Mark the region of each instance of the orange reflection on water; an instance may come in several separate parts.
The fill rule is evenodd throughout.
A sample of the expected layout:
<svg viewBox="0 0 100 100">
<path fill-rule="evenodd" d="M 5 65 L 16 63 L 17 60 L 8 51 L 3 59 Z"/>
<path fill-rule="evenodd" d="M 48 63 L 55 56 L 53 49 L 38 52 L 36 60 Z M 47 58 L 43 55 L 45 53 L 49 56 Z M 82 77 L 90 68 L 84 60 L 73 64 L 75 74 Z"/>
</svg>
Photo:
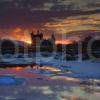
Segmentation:
<svg viewBox="0 0 100 100">
<path fill-rule="evenodd" d="M 51 79 L 57 80 L 58 79 L 66 81 L 79 82 L 81 81 L 78 79 L 65 76 L 53 76 Z"/>
<path fill-rule="evenodd" d="M 23 68 L 19 66 L 18 66 L 14 69 L 18 70 L 22 70 Z"/>
<path fill-rule="evenodd" d="M 53 72 L 60 72 L 61 70 L 57 68 L 55 68 L 48 66 L 38 67 L 40 66 L 33 66 L 33 69 L 39 68 L 40 69 L 47 70 Z"/>
</svg>

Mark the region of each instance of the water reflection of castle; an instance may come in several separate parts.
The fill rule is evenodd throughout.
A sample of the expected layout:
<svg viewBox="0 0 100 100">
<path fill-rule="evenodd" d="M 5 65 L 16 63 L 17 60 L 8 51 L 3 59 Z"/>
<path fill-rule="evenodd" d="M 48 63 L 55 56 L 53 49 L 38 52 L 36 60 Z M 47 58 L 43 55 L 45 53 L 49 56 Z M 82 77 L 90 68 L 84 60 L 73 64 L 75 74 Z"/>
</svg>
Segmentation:
<svg viewBox="0 0 100 100">
<path fill-rule="evenodd" d="M 49 47 L 50 49 L 50 47 L 55 45 L 55 37 L 53 33 L 50 38 L 46 39 L 44 38 L 43 33 L 42 33 L 38 31 L 36 32 L 38 33 L 33 33 L 32 31 L 31 35 L 32 47 L 40 47 L 38 46 L 42 47 L 40 46 L 45 47 Z"/>
</svg>

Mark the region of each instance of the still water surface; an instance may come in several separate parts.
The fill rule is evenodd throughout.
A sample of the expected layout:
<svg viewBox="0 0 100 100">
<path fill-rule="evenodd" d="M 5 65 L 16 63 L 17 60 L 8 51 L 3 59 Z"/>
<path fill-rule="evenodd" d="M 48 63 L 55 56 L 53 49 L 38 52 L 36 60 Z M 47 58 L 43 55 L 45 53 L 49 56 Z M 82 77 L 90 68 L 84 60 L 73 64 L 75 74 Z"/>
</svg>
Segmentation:
<svg viewBox="0 0 100 100">
<path fill-rule="evenodd" d="M 82 81 L 84 80 L 68 77 L 67 78 L 67 73 L 72 73 L 67 71 L 62 71 L 59 69 L 48 66 L 39 67 L 35 66 L 32 67 L 28 66 L 24 68 L 17 66 L 19 67 L 10 68 L 10 67 L 3 69 L 5 68 L 0 69 L 0 100 L 100 100 L 100 91 L 99 80 Z"/>
</svg>

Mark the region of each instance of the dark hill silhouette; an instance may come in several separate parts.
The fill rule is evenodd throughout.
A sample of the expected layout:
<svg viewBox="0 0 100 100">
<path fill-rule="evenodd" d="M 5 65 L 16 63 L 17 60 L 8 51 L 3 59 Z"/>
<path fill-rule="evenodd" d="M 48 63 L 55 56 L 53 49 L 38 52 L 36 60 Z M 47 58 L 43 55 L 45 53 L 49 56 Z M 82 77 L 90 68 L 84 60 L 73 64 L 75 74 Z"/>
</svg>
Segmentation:
<svg viewBox="0 0 100 100">
<path fill-rule="evenodd" d="M 6 54 L 4 53 L 9 53 L 14 54 L 12 53 L 18 52 L 16 53 L 24 52 L 25 47 L 26 48 L 29 48 L 30 45 L 22 41 L 13 40 L 7 39 L 1 39 L 0 42 L 0 46 L 1 52 L 0 53 Z"/>
</svg>

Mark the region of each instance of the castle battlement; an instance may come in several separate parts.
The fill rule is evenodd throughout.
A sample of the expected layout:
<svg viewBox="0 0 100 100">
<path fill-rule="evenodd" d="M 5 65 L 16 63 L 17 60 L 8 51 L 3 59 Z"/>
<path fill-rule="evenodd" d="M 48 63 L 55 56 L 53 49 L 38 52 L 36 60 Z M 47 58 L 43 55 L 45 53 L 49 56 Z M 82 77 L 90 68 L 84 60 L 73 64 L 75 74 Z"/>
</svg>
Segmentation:
<svg viewBox="0 0 100 100">
<path fill-rule="evenodd" d="M 31 36 L 32 46 L 39 46 L 41 41 L 45 41 L 44 40 L 51 42 L 50 41 L 55 44 L 55 37 L 53 33 L 52 36 L 47 40 L 44 38 L 43 33 L 42 33 L 38 31 L 36 32 L 38 33 L 35 33 L 31 32 Z"/>
</svg>

